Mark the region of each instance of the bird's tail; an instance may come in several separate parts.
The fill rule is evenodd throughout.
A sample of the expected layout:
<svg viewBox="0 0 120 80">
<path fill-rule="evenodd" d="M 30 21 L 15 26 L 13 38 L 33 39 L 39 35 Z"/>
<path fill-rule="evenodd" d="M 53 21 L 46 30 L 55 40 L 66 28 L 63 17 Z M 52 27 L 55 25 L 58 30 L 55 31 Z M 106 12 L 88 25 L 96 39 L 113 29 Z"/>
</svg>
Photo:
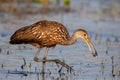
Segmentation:
<svg viewBox="0 0 120 80">
<path fill-rule="evenodd" d="M 8 43 L 13 44 L 21 44 L 21 41 L 19 40 L 10 40 L 10 42 Z"/>
<path fill-rule="evenodd" d="M 20 37 L 14 34 L 14 35 L 11 36 L 10 41 L 9 43 L 12 44 L 21 44 L 22 42 L 22 41 Z"/>
</svg>

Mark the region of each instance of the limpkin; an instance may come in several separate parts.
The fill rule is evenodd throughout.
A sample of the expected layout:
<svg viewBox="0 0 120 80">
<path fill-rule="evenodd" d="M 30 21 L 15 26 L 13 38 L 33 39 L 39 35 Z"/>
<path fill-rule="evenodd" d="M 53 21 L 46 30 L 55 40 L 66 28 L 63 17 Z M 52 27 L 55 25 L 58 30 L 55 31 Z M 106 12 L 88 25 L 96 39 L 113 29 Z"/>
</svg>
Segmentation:
<svg viewBox="0 0 120 80">
<path fill-rule="evenodd" d="M 88 46 L 94 57 L 97 56 L 97 53 L 95 49 L 93 44 L 92 43 L 89 39 L 87 31 L 86 31 L 83 29 L 77 29 L 73 34 L 70 38 L 70 36 L 67 30 L 63 24 L 53 21 L 45 20 L 41 20 L 43 21 L 40 21 L 31 25 L 27 26 L 24 27 L 19 29 L 11 36 L 10 41 L 11 44 L 30 44 L 38 48 L 38 50 L 34 57 L 34 61 L 39 62 L 52 61 L 56 61 L 56 63 L 60 62 L 56 60 L 47 60 L 46 58 L 48 53 L 48 49 L 52 47 L 55 47 L 57 45 L 70 45 L 74 44 L 77 40 L 78 38 L 82 38 Z M 46 47 L 46 52 L 45 50 L 44 56 L 42 60 L 40 59 L 39 58 L 40 50 L 45 47 Z"/>
</svg>

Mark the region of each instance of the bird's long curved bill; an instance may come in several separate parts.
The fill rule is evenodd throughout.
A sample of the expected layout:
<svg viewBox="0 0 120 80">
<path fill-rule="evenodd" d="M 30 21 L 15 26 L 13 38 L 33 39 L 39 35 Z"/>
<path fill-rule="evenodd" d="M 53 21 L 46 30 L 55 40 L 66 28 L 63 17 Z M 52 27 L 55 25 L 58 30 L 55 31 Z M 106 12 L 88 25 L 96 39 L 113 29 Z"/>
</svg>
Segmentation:
<svg viewBox="0 0 120 80">
<path fill-rule="evenodd" d="M 91 51 L 93 56 L 96 57 L 97 56 L 97 52 L 94 46 L 91 41 L 87 38 L 88 39 L 84 39 L 84 40 L 88 46 L 90 51 Z"/>
</svg>

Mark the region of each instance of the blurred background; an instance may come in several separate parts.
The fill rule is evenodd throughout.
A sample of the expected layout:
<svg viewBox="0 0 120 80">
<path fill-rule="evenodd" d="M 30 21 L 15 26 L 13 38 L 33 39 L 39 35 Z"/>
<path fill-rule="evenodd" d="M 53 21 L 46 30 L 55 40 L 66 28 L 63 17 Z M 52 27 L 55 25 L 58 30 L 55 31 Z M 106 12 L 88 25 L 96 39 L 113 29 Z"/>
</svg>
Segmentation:
<svg viewBox="0 0 120 80">
<path fill-rule="evenodd" d="M 68 25 L 71 26 L 75 24 L 75 25 L 79 24 L 81 26 L 89 26 L 92 25 L 98 27 L 99 25 L 98 21 L 99 22 L 107 22 L 112 25 L 117 25 L 118 22 L 119 24 L 120 18 L 120 9 L 119 11 L 120 5 L 119 6 L 120 2 L 119 0 L 83 0 L 85 1 L 81 0 L 0 0 L 0 22 L 1 24 L 6 23 L 12 23 L 13 26 L 18 27 L 23 26 L 29 24 L 30 21 L 31 25 L 33 23 L 44 19 L 48 19 L 53 20 L 64 23 L 64 25 Z M 3 26 L 9 29 L 7 30 L 10 30 L 15 31 L 11 29 L 15 27 L 5 26 Z M 0 32 L 7 32 L 9 31 L 4 31 L 1 29 L 0 28 Z M 112 24 L 108 22 L 115 22 L 115 24 Z M 18 24 L 21 24 L 18 26 L 14 26 Z M 91 22 L 90 25 L 89 24 L 89 22 Z"/>
<path fill-rule="evenodd" d="M 18 79 L 23 80 L 90 80 L 88 79 L 95 80 L 119 80 L 120 78 L 120 0 L 0 0 L 0 80 L 14 80 Z M 36 22 L 43 20 L 51 20 L 59 22 L 65 25 L 71 36 L 73 32 L 73 31 L 77 29 L 82 28 L 88 31 L 91 40 L 94 44 L 96 48 L 98 53 L 98 57 L 94 58 L 92 56 L 88 48 L 82 40 L 78 40 L 78 41 L 75 45 L 64 47 L 65 46 L 60 46 L 58 45 L 55 49 L 51 49 L 49 52 L 49 57 L 47 58 L 54 59 L 59 59 L 63 60 L 70 65 L 75 69 L 75 74 L 68 74 L 64 68 L 62 74 L 63 75 L 59 75 L 57 71 L 57 67 L 54 63 L 50 65 L 50 63 L 46 65 L 46 70 L 47 74 L 43 77 L 40 73 L 41 69 L 41 63 L 37 63 L 33 61 L 33 58 L 37 49 L 32 46 L 23 44 L 21 45 L 10 45 L 9 43 L 9 39 L 12 34 L 18 29 L 25 26 L 30 25 Z M 25 64 L 26 62 L 26 66 L 22 66 Z M 45 51 L 41 52 L 42 53 Z"/>
</svg>

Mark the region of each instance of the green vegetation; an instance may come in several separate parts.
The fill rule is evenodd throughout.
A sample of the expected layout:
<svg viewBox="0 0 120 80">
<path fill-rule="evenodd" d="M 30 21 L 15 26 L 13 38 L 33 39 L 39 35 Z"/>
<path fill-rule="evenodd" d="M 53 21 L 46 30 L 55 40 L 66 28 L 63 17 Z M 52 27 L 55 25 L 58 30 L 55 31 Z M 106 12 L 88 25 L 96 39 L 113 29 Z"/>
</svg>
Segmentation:
<svg viewBox="0 0 120 80">
<path fill-rule="evenodd" d="M 43 0 L 33 0 L 33 2 L 39 3 L 43 3 L 45 1 Z"/>
<path fill-rule="evenodd" d="M 64 5 L 70 5 L 70 0 L 64 0 Z"/>
</svg>

